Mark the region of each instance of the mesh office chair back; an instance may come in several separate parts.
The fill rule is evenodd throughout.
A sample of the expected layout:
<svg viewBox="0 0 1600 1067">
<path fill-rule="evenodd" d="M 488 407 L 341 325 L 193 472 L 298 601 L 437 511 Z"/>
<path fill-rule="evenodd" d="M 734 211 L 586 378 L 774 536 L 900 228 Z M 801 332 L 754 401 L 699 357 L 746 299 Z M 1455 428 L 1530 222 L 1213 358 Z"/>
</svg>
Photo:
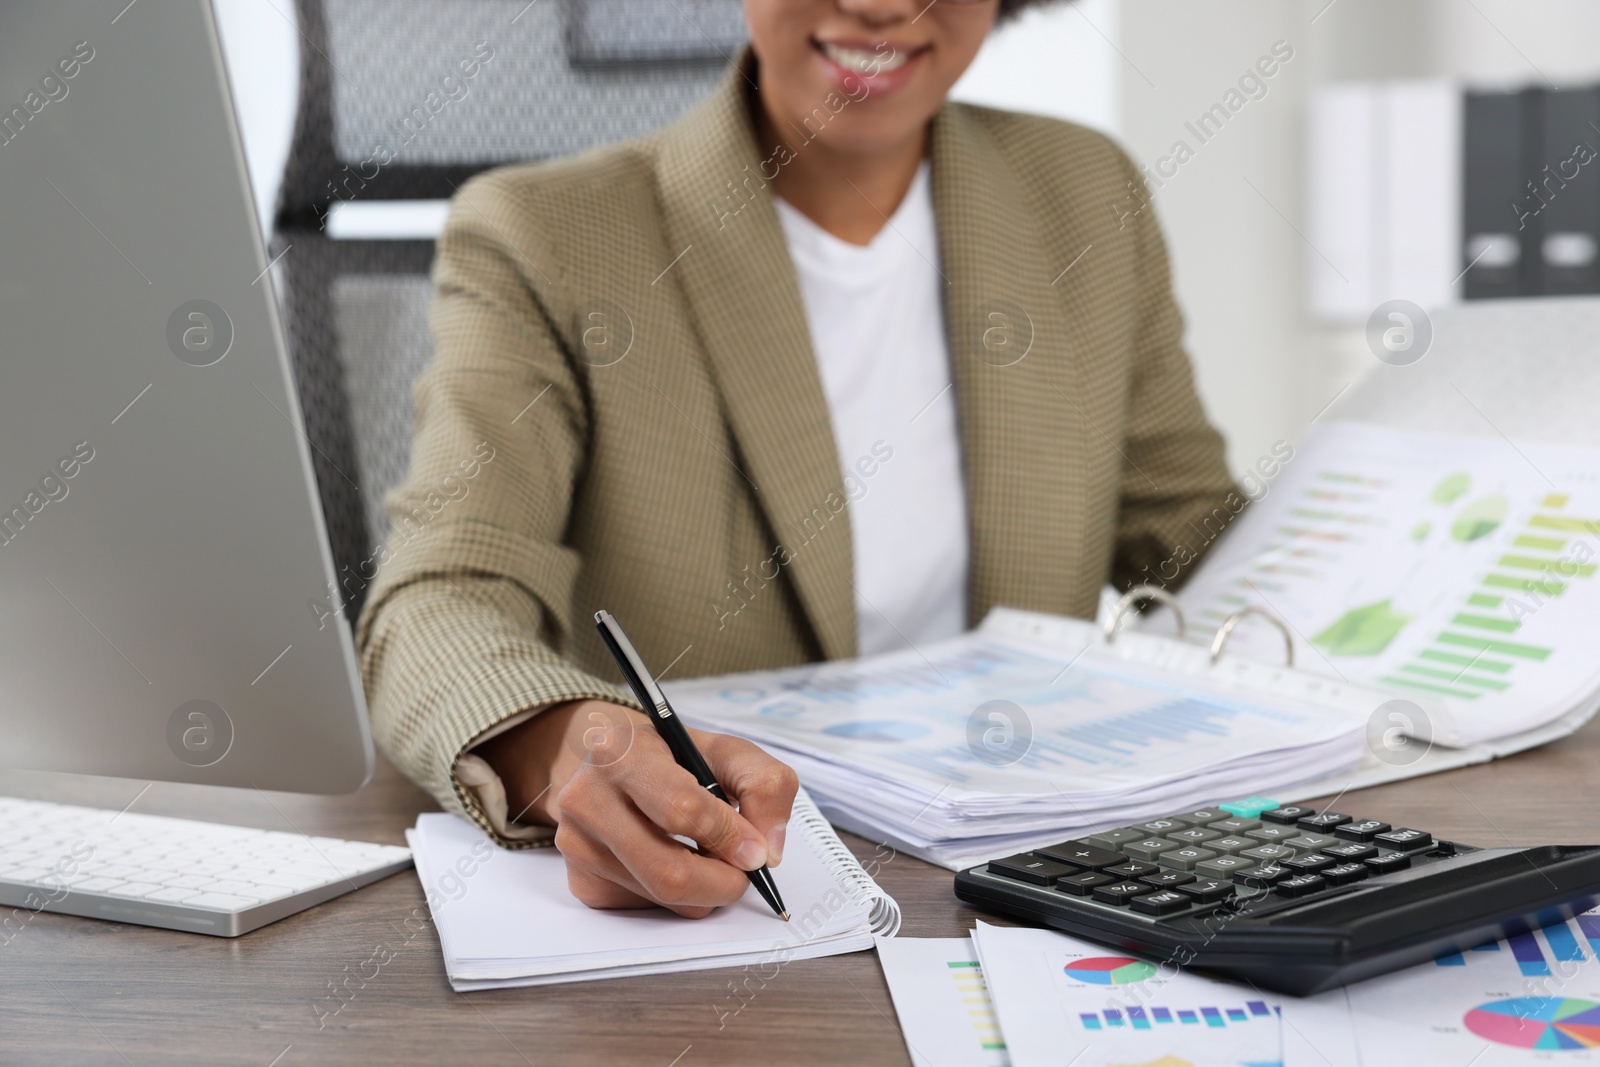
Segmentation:
<svg viewBox="0 0 1600 1067">
<path fill-rule="evenodd" d="M 299 103 L 293 140 L 277 207 L 273 255 L 280 255 L 289 339 L 340 587 L 329 595 L 353 622 L 389 527 L 381 499 L 406 474 L 412 430 L 411 385 L 432 353 L 427 326 L 432 239 L 334 239 L 324 225 L 336 202 L 447 200 L 470 175 L 498 164 L 557 157 L 649 132 L 679 115 L 713 88 L 745 39 L 740 0 L 297 0 L 301 46 Z"/>
</svg>

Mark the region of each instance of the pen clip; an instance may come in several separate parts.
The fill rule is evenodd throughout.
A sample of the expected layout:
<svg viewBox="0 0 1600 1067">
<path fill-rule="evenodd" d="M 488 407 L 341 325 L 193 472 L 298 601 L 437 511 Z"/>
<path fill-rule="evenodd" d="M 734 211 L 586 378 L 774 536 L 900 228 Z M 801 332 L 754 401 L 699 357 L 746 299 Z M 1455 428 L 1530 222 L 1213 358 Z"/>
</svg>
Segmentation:
<svg viewBox="0 0 1600 1067">
<path fill-rule="evenodd" d="M 600 609 L 594 616 L 599 632 L 623 671 L 636 696 L 658 715 L 671 713 L 671 709 L 664 695 L 620 625 L 609 612 Z"/>
</svg>

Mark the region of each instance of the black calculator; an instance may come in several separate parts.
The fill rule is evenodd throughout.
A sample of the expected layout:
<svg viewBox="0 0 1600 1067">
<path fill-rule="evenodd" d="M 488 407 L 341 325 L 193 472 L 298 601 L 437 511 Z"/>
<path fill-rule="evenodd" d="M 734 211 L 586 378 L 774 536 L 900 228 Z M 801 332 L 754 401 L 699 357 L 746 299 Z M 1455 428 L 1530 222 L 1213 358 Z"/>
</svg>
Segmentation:
<svg viewBox="0 0 1600 1067">
<path fill-rule="evenodd" d="M 981 909 L 1058 929 L 1081 937 L 1294 995 L 1307 995 L 1571 917 L 1600 903 L 1600 845 L 1478 848 L 1437 838 L 1426 830 L 1251 797 L 1061 842 L 962 871 L 956 875 L 956 895 Z"/>
</svg>

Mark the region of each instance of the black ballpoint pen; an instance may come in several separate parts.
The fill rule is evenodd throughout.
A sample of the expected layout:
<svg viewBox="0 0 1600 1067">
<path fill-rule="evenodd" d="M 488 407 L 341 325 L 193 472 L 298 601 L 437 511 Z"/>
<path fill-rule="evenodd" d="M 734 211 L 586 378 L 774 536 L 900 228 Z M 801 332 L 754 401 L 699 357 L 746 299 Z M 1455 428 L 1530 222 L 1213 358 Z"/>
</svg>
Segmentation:
<svg viewBox="0 0 1600 1067">
<path fill-rule="evenodd" d="M 685 728 L 614 616 L 602 609 L 595 614 L 597 630 L 615 660 L 636 697 L 644 707 L 679 766 L 690 772 L 707 792 L 726 803 L 732 803 L 718 782 Z M 778 916 L 787 922 L 791 919 L 769 870 L 765 866 L 746 873 L 750 882 Z"/>
</svg>

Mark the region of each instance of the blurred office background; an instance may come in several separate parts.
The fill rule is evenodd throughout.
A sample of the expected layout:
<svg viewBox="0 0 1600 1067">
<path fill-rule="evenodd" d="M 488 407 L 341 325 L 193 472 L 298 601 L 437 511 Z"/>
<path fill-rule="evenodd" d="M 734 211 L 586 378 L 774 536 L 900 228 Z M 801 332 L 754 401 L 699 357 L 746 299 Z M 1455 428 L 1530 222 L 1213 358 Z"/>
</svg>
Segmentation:
<svg viewBox="0 0 1600 1067">
<path fill-rule="evenodd" d="M 996 33 L 956 91 L 958 98 L 1072 119 L 1109 132 L 1161 182 L 1150 199 L 1165 228 L 1202 393 L 1212 416 L 1229 438 L 1231 465 L 1242 470 L 1279 440 L 1294 441 L 1344 388 L 1377 362 L 1365 341 L 1366 310 L 1395 297 L 1435 308 L 1472 294 L 1458 276 L 1469 234 L 1462 232 L 1465 90 L 1572 89 L 1600 82 L 1600 5 L 1587 0 L 1082 0 L 1029 13 Z M 268 228 L 294 125 L 300 34 L 291 0 L 215 0 L 264 227 Z M 370 238 L 392 223 L 398 236 L 419 236 L 433 222 L 415 213 L 346 220 Z M 1552 167 L 1571 154 L 1547 145 Z M 1503 261 L 1492 249 L 1479 267 Z"/>
</svg>

